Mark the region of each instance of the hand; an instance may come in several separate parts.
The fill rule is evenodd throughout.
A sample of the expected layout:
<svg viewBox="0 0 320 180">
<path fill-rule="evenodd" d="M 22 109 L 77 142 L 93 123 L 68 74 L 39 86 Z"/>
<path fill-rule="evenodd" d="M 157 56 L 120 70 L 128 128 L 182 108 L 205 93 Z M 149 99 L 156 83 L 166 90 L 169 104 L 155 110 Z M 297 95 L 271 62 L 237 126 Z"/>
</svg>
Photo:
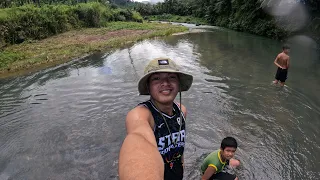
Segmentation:
<svg viewBox="0 0 320 180">
<path fill-rule="evenodd" d="M 240 165 L 240 161 L 233 158 L 231 160 L 230 158 L 229 164 L 232 168 L 236 168 Z"/>
</svg>

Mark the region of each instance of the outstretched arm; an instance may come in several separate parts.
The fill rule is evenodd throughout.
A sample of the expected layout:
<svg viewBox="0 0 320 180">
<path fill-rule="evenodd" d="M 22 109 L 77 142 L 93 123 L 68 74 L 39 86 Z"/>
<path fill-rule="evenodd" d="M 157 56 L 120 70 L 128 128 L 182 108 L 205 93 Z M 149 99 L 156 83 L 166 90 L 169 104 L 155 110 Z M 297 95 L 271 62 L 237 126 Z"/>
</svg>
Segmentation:
<svg viewBox="0 0 320 180">
<path fill-rule="evenodd" d="M 179 102 L 178 104 L 180 108 L 181 106 L 181 111 L 182 111 L 185 118 L 186 120 L 187 115 L 187 111 L 185 106 L 180 104 Z M 181 162 L 183 166 L 184 169 L 184 155 L 182 155 Z"/>
<path fill-rule="evenodd" d="M 150 113 L 146 108 L 142 107 L 137 107 L 129 112 L 127 116 L 126 121 L 127 135 L 122 145 L 119 156 L 119 176 L 120 180 L 146 180 L 150 179 L 157 180 L 162 180 L 164 175 L 164 167 L 162 158 L 158 150 L 155 138 L 152 130 L 149 123 Z"/>
</svg>

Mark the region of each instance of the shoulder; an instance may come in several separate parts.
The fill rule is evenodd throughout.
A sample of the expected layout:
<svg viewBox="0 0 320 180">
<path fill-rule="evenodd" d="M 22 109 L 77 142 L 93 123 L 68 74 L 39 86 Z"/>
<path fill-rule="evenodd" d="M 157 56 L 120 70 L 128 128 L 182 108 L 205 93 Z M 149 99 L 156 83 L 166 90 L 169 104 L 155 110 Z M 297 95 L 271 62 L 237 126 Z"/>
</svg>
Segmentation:
<svg viewBox="0 0 320 180">
<path fill-rule="evenodd" d="M 278 57 L 283 57 L 284 55 L 284 53 L 282 52 L 278 54 Z"/>
<path fill-rule="evenodd" d="M 283 54 L 281 57 L 281 59 L 285 61 L 289 60 L 289 55 L 288 55 L 284 53 Z"/>
<path fill-rule="evenodd" d="M 218 165 L 219 159 L 218 160 L 218 155 L 217 151 L 214 151 L 212 152 L 206 157 L 204 161 L 205 161 L 209 164 Z"/>
<path fill-rule="evenodd" d="M 181 104 L 180 106 L 180 103 L 176 103 L 181 109 L 181 110 L 183 113 L 185 117 L 187 114 L 187 110 L 185 106 Z"/>
<path fill-rule="evenodd" d="M 150 110 L 146 107 L 142 105 L 139 105 L 137 106 L 128 112 L 127 116 L 127 120 L 129 117 L 129 119 L 134 118 L 146 118 L 150 116 L 151 114 Z"/>
<path fill-rule="evenodd" d="M 218 154 L 219 150 L 217 150 L 213 151 L 213 152 L 209 154 L 210 159 L 213 160 L 218 160 L 219 156 L 218 158 Z"/>
<path fill-rule="evenodd" d="M 136 107 L 129 111 L 126 117 L 126 121 L 127 131 L 131 131 L 129 130 L 133 128 L 131 127 L 135 127 L 139 125 L 146 124 L 148 123 L 151 126 L 153 118 L 152 119 L 152 115 L 149 109 L 146 107 L 142 105 L 140 105 Z"/>
</svg>

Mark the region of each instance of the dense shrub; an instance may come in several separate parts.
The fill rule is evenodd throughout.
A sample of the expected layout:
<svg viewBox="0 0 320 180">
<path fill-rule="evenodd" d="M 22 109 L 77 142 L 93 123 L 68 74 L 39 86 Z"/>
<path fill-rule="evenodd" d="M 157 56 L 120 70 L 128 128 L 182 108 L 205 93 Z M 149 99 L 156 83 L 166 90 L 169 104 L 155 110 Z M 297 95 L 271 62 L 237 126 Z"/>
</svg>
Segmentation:
<svg viewBox="0 0 320 180">
<path fill-rule="evenodd" d="M 302 22 L 296 20 L 292 13 L 285 21 L 289 20 L 289 26 L 285 28 L 277 25 L 276 21 L 279 21 L 278 17 L 274 17 L 267 13 L 266 9 L 270 8 L 269 6 L 276 4 L 277 1 L 263 0 L 265 1 L 259 0 L 164 0 L 163 3 L 159 3 L 154 5 L 146 4 L 136 3 L 135 8 L 142 16 L 149 16 L 148 19 L 168 21 L 175 21 L 174 16 L 190 16 L 200 18 L 213 25 L 229 28 L 234 30 L 247 32 L 272 38 L 283 39 L 295 33 L 306 33 L 319 41 L 320 33 L 319 27 L 320 21 L 320 0 L 303 0 L 297 1 L 294 3 L 301 3 L 311 16 L 310 23 L 304 28 L 298 31 L 293 28 Z M 190 22 L 194 18 L 181 20 L 182 18 L 177 19 L 178 22 Z M 297 12 L 295 9 L 293 12 Z"/>
<path fill-rule="evenodd" d="M 21 42 L 25 39 L 41 39 L 76 28 L 85 27 L 100 27 L 110 21 L 129 21 L 142 22 L 142 18 L 139 13 L 125 9 L 113 9 L 106 5 L 99 3 L 93 2 L 91 3 L 82 3 L 74 5 L 45 5 L 41 7 L 37 7 L 33 5 L 27 5 L 11 8 L 1 9 L 0 16 L 0 46 L 6 43 L 12 44 Z"/>
</svg>

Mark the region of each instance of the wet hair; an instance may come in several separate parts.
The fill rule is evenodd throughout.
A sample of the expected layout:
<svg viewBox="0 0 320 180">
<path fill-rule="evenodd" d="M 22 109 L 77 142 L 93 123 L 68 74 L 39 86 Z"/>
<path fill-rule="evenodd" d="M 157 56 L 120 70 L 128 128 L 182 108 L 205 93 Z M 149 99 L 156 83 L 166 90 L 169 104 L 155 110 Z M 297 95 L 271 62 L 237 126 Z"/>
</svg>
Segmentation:
<svg viewBox="0 0 320 180">
<path fill-rule="evenodd" d="M 290 46 L 288 44 L 284 44 L 282 47 L 283 51 L 284 50 L 290 49 Z"/>
<path fill-rule="evenodd" d="M 238 144 L 237 146 L 237 141 L 232 137 L 227 137 L 223 139 L 221 143 L 221 148 L 223 151 L 226 147 L 230 147 L 237 148 Z"/>
</svg>

